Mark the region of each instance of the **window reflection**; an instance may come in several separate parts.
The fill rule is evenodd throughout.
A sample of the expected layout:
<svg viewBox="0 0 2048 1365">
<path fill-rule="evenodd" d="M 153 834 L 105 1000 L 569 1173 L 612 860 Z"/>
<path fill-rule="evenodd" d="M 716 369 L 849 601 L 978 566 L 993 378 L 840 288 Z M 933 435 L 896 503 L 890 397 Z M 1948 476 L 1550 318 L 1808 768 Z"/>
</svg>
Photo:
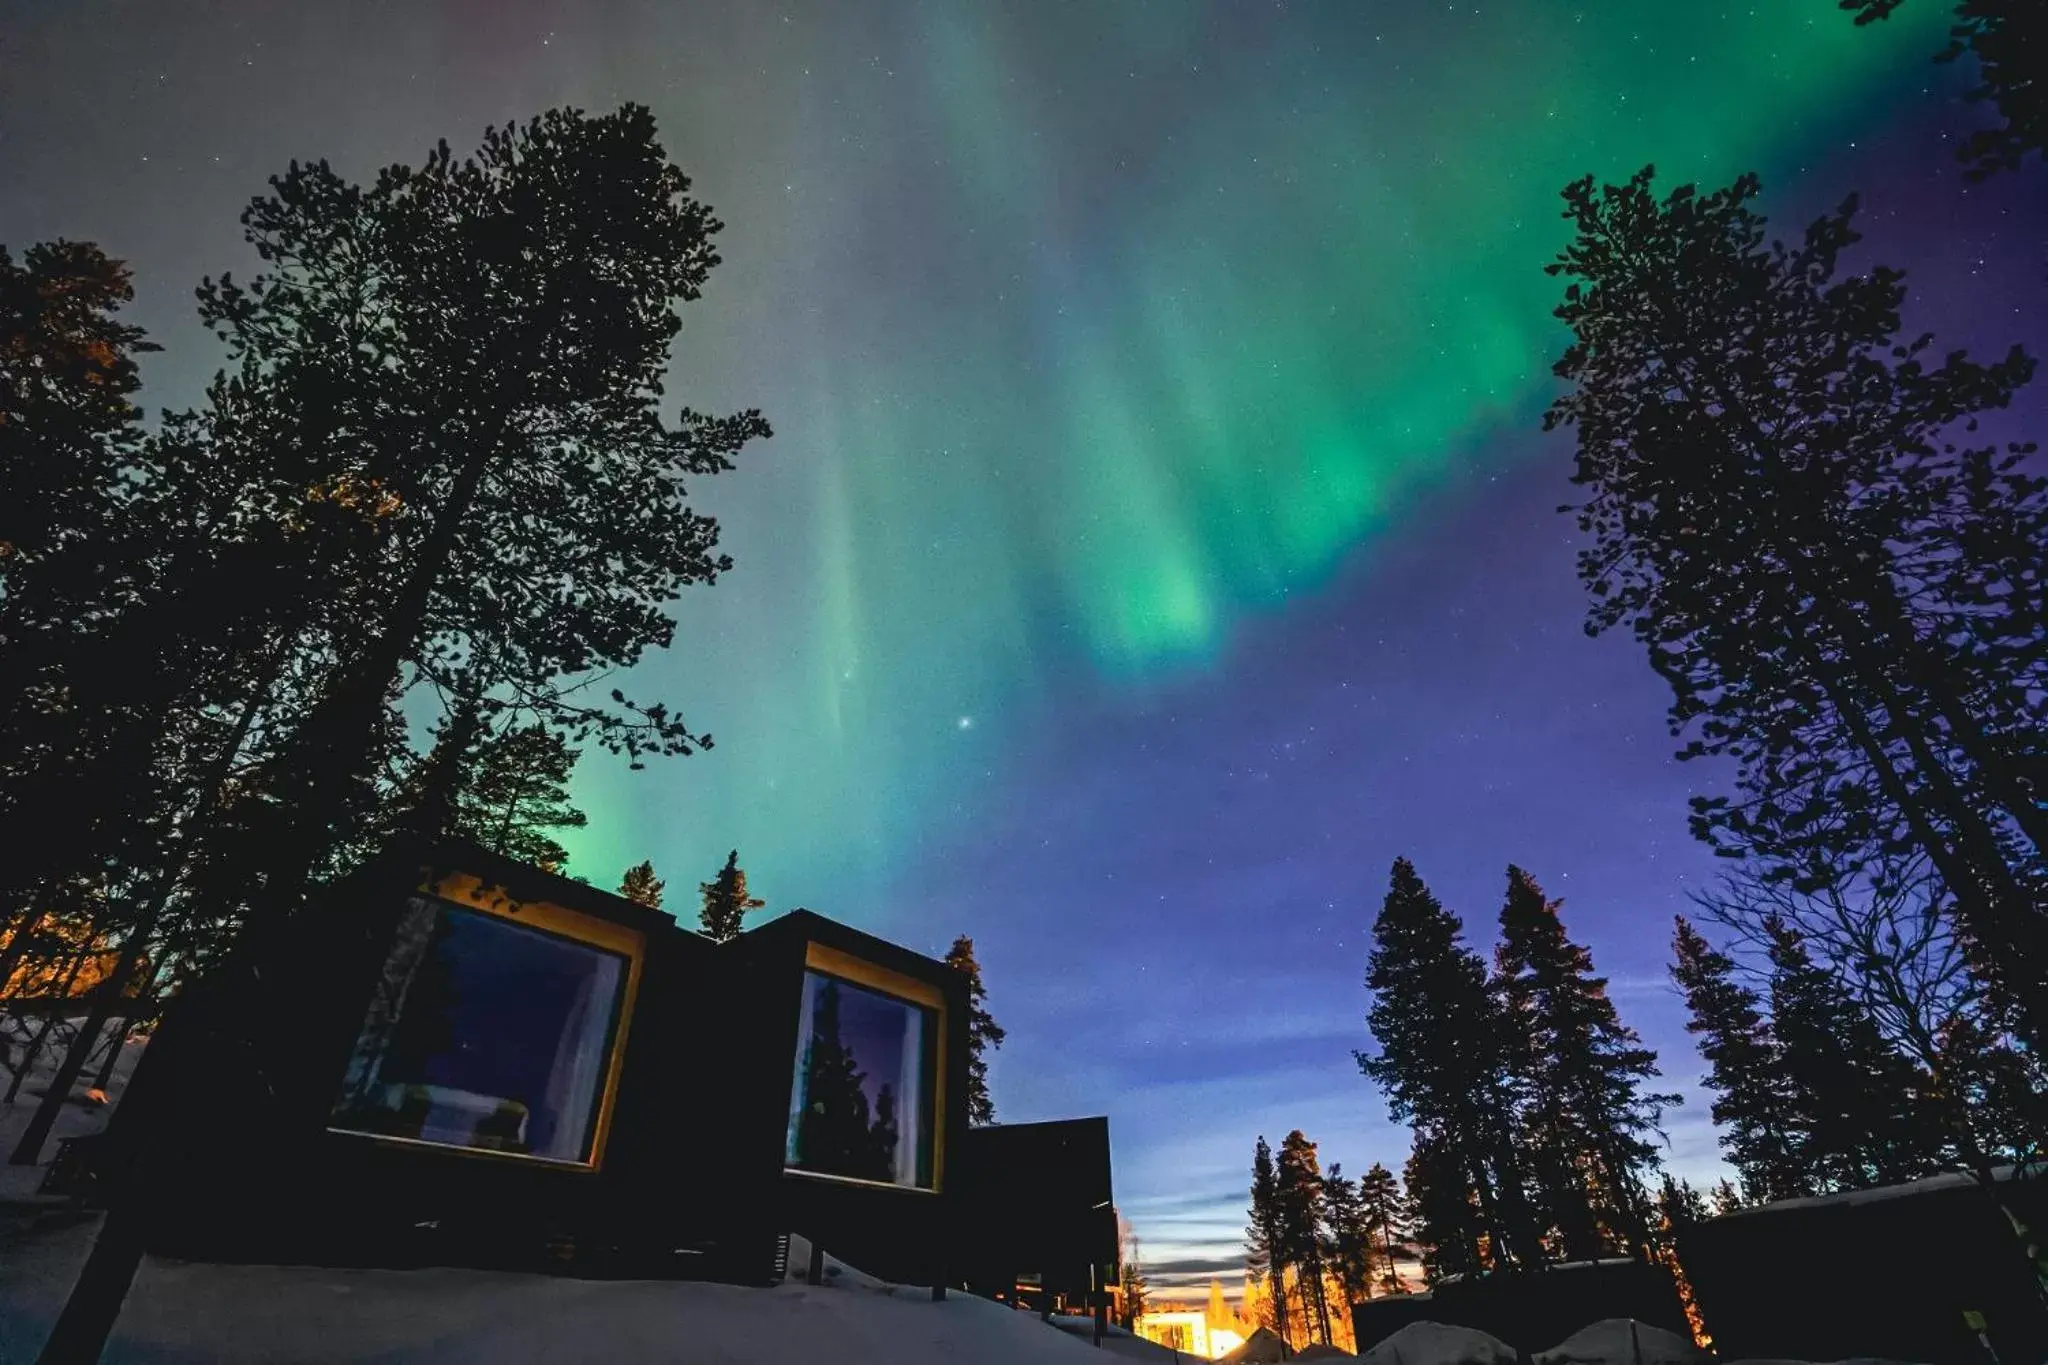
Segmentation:
<svg viewBox="0 0 2048 1365">
<path fill-rule="evenodd" d="M 344 1130 L 584 1164 L 592 1162 L 597 1118 L 629 964 L 620 954 L 431 898 L 414 896 L 407 905 L 352 1054 L 330 1125 Z"/>
<path fill-rule="evenodd" d="M 785 1157 L 791 1169 L 925 1188 L 932 1188 L 932 1012 L 921 1006 L 815 971 L 805 972 L 800 1030 Z"/>
</svg>

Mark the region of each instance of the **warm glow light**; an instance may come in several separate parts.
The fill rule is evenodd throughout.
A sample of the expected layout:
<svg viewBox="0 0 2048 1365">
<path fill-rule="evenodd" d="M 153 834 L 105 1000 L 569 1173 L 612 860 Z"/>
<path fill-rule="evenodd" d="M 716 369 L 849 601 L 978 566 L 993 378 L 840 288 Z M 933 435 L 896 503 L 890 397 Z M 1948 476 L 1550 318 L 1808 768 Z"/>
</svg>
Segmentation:
<svg viewBox="0 0 2048 1365">
<path fill-rule="evenodd" d="M 1134 1333 L 1141 1338 L 1172 1349 L 1189 1358 L 1213 1360 L 1219 1359 L 1244 1344 L 1250 1327 L 1223 1306 L 1219 1293 L 1212 1296 L 1212 1304 L 1205 1310 L 1168 1306 L 1143 1314 L 1134 1325 Z"/>
</svg>

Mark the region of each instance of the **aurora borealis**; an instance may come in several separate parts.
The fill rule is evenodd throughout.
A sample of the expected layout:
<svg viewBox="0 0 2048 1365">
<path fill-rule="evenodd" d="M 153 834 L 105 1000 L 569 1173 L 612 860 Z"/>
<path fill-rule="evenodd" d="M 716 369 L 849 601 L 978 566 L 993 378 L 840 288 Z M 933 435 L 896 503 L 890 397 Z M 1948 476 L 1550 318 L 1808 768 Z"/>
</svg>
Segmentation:
<svg viewBox="0 0 2048 1365">
<path fill-rule="evenodd" d="M 1653 160 L 1672 181 L 1757 171 L 1799 211 L 1859 186 L 1909 218 L 1876 245 L 1896 257 L 1968 238 L 1945 277 L 1966 304 L 1970 258 L 2025 250 L 1997 226 L 2043 200 L 2039 187 L 1995 186 L 1966 203 L 1939 150 L 1958 76 L 1930 65 L 1948 16 L 1932 2 L 1859 30 L 1828 0 L 1610 0 L 817 3 L 608 0 L 270 6 L 226 1 L 183 7 L 107 4 L 50 8 L 0 35 L 0 241 L 92 237 L 137 268 L 137 317 L 167 349 L 146 364 L 152 406 L 190 404 L 217 360 L 189 306 L 199 276 L 247 267 L 234 214 L 290 158 L 326 157 L 354 176 L 555 103 L 652 105 L 670 149 L 726 223 L 723 266 L 688 314 L 671 397 L 710 409 L 759 405 L 778 435 L 701 496 L 724 520 L 735 572 L 681 604 L 677 646 L 632 679 L 717 736 L 713 752 L 636 771 L 592 754 L 577 775 L 586 811 L 571 869 L 603 884 L 649 856 L 682 898 L 735 847 L 773 908 L 802 904 L 929 948 L 973 932 L 1013 1043 L 996 1065 L 997 1102 L 1015 1117 L 1109 1111 L 1119 1144 L 1119 1186 L 1164 1261 L 1229 1260 L 1227 1189 L 1260 1128 L 1303 1126 L 1350 1168 L 1406 1151 L 1347 1057 L 1359 1034 L 1362 934 L 1390 858 L 1410 852 L 1452 905 L 1488 916 L 1511 858 L 1568 896 L 1629 1011 L 1688 1085 L 1697 1071 L 1654 984 L 1669 916 L 1708 861 L 1685 841 L 1683 797 L 1700 776 L 1669 765 L 1657 683 L 1628 649 L 1578 636 L 1562 448 L 1531 435 L 1549 391 L 1557 189 L 1585 172 L 1616 179 Z"/>
</svg>

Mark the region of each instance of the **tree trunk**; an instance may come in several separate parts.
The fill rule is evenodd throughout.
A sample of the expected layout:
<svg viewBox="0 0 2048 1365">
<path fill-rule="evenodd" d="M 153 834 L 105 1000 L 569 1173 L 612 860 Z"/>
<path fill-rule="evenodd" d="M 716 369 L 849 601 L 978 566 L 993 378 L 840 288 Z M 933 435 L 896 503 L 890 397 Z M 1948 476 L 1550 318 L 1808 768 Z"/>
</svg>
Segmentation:
<svg viewBox="0 0 2048 1365">
<path fill-rule="evenodd" d="M 132 1003 L 118 1017 L 118 1027 L 111 1035 L 105 1059 L 89 1088 L 104 1092 L 110 1084 L 124 1049 L 128 1034 L 162 976 L 163 968 L 171 950 L 167 942 L 151 965 L 147 978 L 139 984 L 131 999 Z"/>
<path fill-rule="evenodd" d="M 10 1156 L 9 1164 L 20 1166 L 40 1165 L 42 1150 L 93 1048 L 141 959 L 154 923 L 153 915 L 132 927 L 113 971 L 94 994 L 85 1024 L 72 1042 L 52 1082 Z"/>
<path fill-rule="evenodd" d="M 418 562 L 387 617 L 387 626 L 344 672 L 299 728 L 312 743 L 302 759 L 307 768 L 297 786 L 297 806 L 275 878 L 265 887 L 264 899 L 272 910 L 286 910 L 303 898 L 331 836 L 329 827 L 344 815 L 348 788 L 361 772 L 385 692 L 426 629 L 428 608 L 472 503 L 498 454 L 496 440 L 486 440 L 472 455 L 433 525 Z"/>
<path fill-rule="evenodd" d="M 0 1098 L 0 1103 L 13 1105 L 27 1076 L 39 1057 L 45 1042 L 53 1031 L 69 1000 L 78 976 L 90 955 L 91 938 L 86 949 L 75 954 L 58 991 L 56 1004 L 44 1017 L 42 1024 L 27 1047 L 22 1064 L 15 1073 L 4 1096 Z"/>
<path fill-rule="evenodd" d="M 40 1165 L 42 1147 L 90 1054 L 91 1048 L 124 994 L 145 947 L 187 866 L 196 833 L 183 843 L 181 856 L 165 871 L 131 927 L 115 967 L 94 998 L 86 1026 L 73 1041 L 55 1080 L 9 1156 L 9 1165 Z M 202 789 L 201 805 L 192 816 L 196 829 L 204 830 L 216 814 L 236 757 L 247 737 L 255 714 L 282 669 L 283 653 L 281 648 L 245 703 L 232 733 L 213 763 Z"/>
</svg>

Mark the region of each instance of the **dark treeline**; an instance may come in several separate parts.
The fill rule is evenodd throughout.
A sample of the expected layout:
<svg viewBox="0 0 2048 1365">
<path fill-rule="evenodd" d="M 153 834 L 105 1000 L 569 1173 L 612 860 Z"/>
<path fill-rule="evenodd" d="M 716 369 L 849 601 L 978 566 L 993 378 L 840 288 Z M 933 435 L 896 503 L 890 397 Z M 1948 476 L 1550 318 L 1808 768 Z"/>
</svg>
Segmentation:
<svg viewBox="0 0 2048 1365">
<path fill-rule="evenodd" d="M 1749 1202 L 1840 1192 L 1960 1169 L 1989 1182 L 2000 1165 L 2031 1160 L 2037 1154 L 2048 1081 L 2038 1056 L 2014 1036 L 1986 982 L 1971 971 L 1954 929 L 1939 912 L 1931 877 L 1923 875 L 1896 886 L 1805 895 L 1752 877 L 1731 877 L 1713 893 L 1698 897 L 1703 916 L 1721 929 L 1719 947 L 1683 916 L 1677 921 L 1672 976 L 1687 1004 L 1690 1028 L 1705 1055 L 1722 1146 Z"/>
<path fill-rule="evenodd" d="M 13 1160 L 35 1162 L 60 1104 L 95 1054 L 111 1060 L 116 1016 L 146 1016 L 164 994 L 210 961 L 238 925 L 284 913 L 398 831 L 459 832 L 545 867 L 567 860 L 552 832 L 582 824 L 564 789 L 581 748 L 593 743 L 636 763 L 709 744 L 668 708 L 592 684 L 672 640 L 669 600 L 727 569 L 714 522 L 688 503 L 691 481 L 721 472 L 768 427 L 756 413 L 660 412 L 670 344 L 715 264 L 718 223 L 659 145 L 649 112 L 631 105 L 601 118 L 563 110 L 489 133 L 471 158 L 436 151 L 356 185 L 320 162 L 292 165 L 241 216 L 260 273 L 201 284 L 200 314 L 227 358 L 198 407 L 147 426 L 132 401 L 147 341 L 117 318 L 130 293 L 126 270 L 91 246 L 59 242 L 0 257 L 0 848 L 0 989 L 9 995 L 7 1065 L 20 1078 L 18 998 L 95 983 L 85 1015 Z"/>
<path fill-rule="evenodd" d="M 1288 1133 L 1276 1154 L 1262 1135 L 1255 1148 L 1246 1241 L 1248 1276 L 1262 1287 L 1253 1306 L 1262 1323 L 1292 1344 L 1331 1343 L 1336 1333 L 1348 1334 L 1349 1305 L 1400 1289 L 1400 1266 L 1415 1259 L 1411 1233 L 1412 1215 L 1391 1172 L 1377 1162 L 1358 1180 L 1344 1175 L 1339 1163 L 1322 1172 L 1317 1145 L 1298 1130 Z"/>
<path fill-rule="evenodd" d="M 1650 1089 L 1658 1059 L 1621 1020 L 1587 951 L 1569 937 L 1555 901 L 1521 868 L 1509 867 L 1492 964 L 1466 944 L 1460 925 L 1404 858 L 1394 864 L 1367 969 L 1373 1049 L 1357 1054 L 1360 1067 L 1386 1094 L 1393 1117 L 1412 1126 L 1414 1141 L 1405 1174 L 1404 1220 L 1427 1280 L 1655 1252 L 1661 1220 L 1656 1197 L 1660 1116 L 1679 1097 Z"/>
<path fill-rule="evenodd" d="M 2048 1126 L 2048 491 L 2034 445 L 1981 432 L 2034 377 L 2035 361 L 2019 348 L 1983 362 L 1903 330 L 1903 272 L 1844 266 L 1858 240 L 1853 197 L 1790 244 L 1768 240 L 1753 175 L 1720 190 L 1655 192 L 1649 168 L 1621 186 L 1581 180 L 1563 193 L 1573 239 L 1547 269 L 1567 286 L 1556 315 L 1572 333 L 1545 429 L 1573 431 L 1588 634 L 1627 627 L 1671 689 L 1679 757 L 1724 759 L 1732 793 L 1693 800 L 1692 831 L 1736 866 L 1699 904 L 1720 945 L 1680 918 L 1672 971 L 1703 1053 L 1723 1150 L 1740 1177 L 1704 1194 L 1660 1171 L 1656 1058 L 1620 1020 L 1588 955 L 1528 874 L 1511 867 L 1491 964 L 1403 859 L 1395 864 L 1367 972 L 1373 1047 L 1357 1059 L 1415 1135 L 1396 1223 L 1430 1281 L 1614 1255 L 1670 1259 L 1674 1229 L 1749 1202 L 1838 1192 L 1962 1169 L 1987 1182 L 2031 1167 Z M 1974 64 L 1970 100 L 1996 116 L 1959 145 L 1973 179 L 2015 169 L 2048 150 L 2048 8 L 2025 0 L 1960 0 L 1944 60 Z M 1308 1283 L 1337 1242 L 1308 1253 L 1276 1159 L 1259 1141 L 1248 1247 L 1284 1332 L 1289 1272 Z M 1865 24 L 1911 0 L 1840 0 Z M 1312 1290 L 1291 1311 L 1320 1314 Z"/>
</svg>

